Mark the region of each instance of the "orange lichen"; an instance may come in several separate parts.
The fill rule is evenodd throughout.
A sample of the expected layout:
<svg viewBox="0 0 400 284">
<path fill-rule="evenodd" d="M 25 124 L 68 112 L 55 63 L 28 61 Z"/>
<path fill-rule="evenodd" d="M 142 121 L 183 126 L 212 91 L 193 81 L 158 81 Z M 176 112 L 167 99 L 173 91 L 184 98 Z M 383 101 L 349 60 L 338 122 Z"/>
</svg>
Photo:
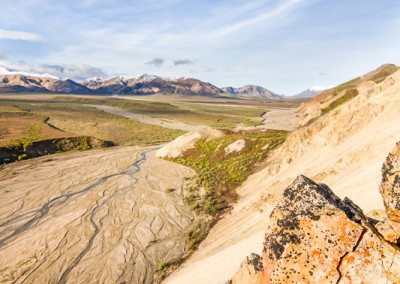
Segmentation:
<svg viewBox="0 0 400 284">
<path fill-rule="evenodd" d="M 351 256 L 348 256 L 346 260 L 350 263 L 353 263 L 355 259 L 353 255 L 349 255 Z"/>
</svg>

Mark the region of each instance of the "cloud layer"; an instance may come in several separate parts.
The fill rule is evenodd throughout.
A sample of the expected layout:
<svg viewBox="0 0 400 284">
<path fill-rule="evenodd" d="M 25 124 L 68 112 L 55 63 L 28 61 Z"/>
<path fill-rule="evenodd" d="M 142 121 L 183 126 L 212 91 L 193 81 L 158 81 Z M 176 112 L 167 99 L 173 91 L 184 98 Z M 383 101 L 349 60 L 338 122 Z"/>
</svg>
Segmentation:
<svg viewBox="0 0 400 284">
<path fill-rule="evenodd" d="M 101 69 L 82 64 L 78 65 L 49 65 L 45 64 L 41 65 L 35 65 L 27 64 L 22 62 L 18 63 L 13 63 L 6 61 L 0 61 L 0 67 L 4 67 L 10 71 L 25 72 L 35 73 L 42 74 L 48 74 L 59 77 L 64 78 L 68 78 L 79 81 L 86 79 L 90 77 L 101 76 L 107 76 L 107 74 Z"/>
<path fill-rule="evenodd" d="M 17 31 L 2 29 L 0 29 L 0 39 L 5 40 L 14 40 L 33 41 L 38 41 L 42 39 L 42 38 L 39 34 L 27 32 Z"/>
</svg>

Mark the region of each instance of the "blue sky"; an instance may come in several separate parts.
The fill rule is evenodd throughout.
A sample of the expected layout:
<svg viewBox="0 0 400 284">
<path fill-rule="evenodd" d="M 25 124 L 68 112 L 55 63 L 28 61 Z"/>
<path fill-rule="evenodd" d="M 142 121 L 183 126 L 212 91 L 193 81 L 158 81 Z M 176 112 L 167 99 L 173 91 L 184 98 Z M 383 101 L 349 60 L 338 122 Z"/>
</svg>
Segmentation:
<svg viewBox="0 0 400 284">
<path fill-rule="evenodd" d="M 0 64 L 16 70 L 45 72 L 77 79 L 95 75 L 111 76 L 116 74 L 135 75 L 145 73 L 175 77 L 195 77 L 220 86 L 240 86 L 246 84 L 258 84 L 280 94 L 293 95 L 311 86 L 332 86 L 371 70 L 384 63 L 400 64 L 400 0 L 241 0 L 199 0 L 195 1 L 183 0 L 138 0 L 132 1 L 112 0 L 84 0 L 80 1 L 64 0 L 2 0 L 0 15 Z"/>
</svg>

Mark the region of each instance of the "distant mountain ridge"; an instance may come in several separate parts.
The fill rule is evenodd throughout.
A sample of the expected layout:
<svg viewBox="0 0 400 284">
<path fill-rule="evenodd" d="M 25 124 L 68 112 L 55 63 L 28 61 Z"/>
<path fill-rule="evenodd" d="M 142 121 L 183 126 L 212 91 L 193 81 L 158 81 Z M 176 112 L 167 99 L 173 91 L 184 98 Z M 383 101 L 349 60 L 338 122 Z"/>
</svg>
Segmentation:
<svg viewBox="0 0 400 284">
<path fill-rule="evenodd" d="M 223 87 L 222 90 L 229 95 L 233 97 L 251 98 L 262 99 L 267 99 L 278 100 L 283 99 L 283 97 L 274 93 L 271 91 L 267 89 L 260 86 L 252 85 L 245 85 L 245 86 L 237 88 L 231 87 Z"/>
<path fill-rule="evenodd" d="M 217 87 L 209 83 L 192 78 L 164 78 L 152 75 L 146 74 L 136 77 L 119 76 L 107 79 L 98 78 L 92 78 L 82 82 L 82 85 L 98 93 L 111 94 L 149 95 L 158 93 L 169 94 L 198 95 L 219 96 L 223 94 L 223 91 Z"/>
<path fill-rule="evenodd" d="M 65 79 L 54 76 L 47 74 L 38 74 L 23 72 L 18 72 L 6 70 L 5 68 L 0 68 L 0 92 L 46 92 L 65 93 L 69 93 L 90 94 L 91 90 L 84 86 L 76 82 L 69 79 Z"/>
<path fill-rule="evenodd" d="M 298 99 L 303 98 L 312 98 L 317 95 L 321 93 L 324 90 L 312 89 L 314 88 L 309 88 L 296 95 L 290 97 L 290 98 L 294 98 Z"/>
<path fill-rule="evenodd" d="M 263 99 L 268 99 L 279 100 L 284 98 L 261 86 L 248 85 L 238 88 L 229 87 L 219 88 L 210 83 L 193 78 L 165 78 L 153 75 L 145 74 L 137 76 L 117 76 L 109 78 L 97 77 L 91 77 L 79 83 L 67 78 L 62 78 L 47 74 L 40 74 L 12 71 L 0 66 L 0 93 L 39 92 L 49 93 L 78 94 L 109 94 L 132 95 L 174 94 L 194 96 L 198 95 L 202 96 L 242 98 Z"/>
<path fill-rule="evenodd" d="M 15 93 L 24 92 L 46 92 L 78 94 L 110 94 L 135 95 L 172 94 L 214 96 L 220 96 L 225 93 L 219 88 L 209 83 L 192 78 L 164 78 L 152 75 L 146 74 L 135 77 L 123 76 L 118 76 L 110 78 L 94 77 L 88 79 L 80 83 L 74 81 L 66 78 L 61 78 L 47 74 L 39 74 L 23 72 L 11 71 L 0 66 L 0 93 L 4 93 L 11 92 Z"/>
</svg>

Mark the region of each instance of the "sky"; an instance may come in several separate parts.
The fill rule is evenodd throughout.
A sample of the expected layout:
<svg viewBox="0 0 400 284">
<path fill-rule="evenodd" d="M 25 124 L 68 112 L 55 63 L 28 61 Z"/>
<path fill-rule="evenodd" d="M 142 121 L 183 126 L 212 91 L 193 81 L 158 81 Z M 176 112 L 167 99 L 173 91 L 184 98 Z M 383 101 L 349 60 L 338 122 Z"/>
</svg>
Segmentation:
<svg viewBox="0 0 400 284">
<path fill-rule="evenodd" d="M 212 83 L 219 87 L 252 84 L 263 86 L 279 94 L 294 95 L 310 87 L 328 87 L 333 86 L 372 70 L 385 63 L 400 64 L 400 0 L 262 0 L 115 0 L 2 0 L 0 12 L 0 65 L 12 70 L 45 73 L 80 80 L 93 76 L 136 75 L 145 73 L 171 77 L 192 77 Z"/>
</svg>

